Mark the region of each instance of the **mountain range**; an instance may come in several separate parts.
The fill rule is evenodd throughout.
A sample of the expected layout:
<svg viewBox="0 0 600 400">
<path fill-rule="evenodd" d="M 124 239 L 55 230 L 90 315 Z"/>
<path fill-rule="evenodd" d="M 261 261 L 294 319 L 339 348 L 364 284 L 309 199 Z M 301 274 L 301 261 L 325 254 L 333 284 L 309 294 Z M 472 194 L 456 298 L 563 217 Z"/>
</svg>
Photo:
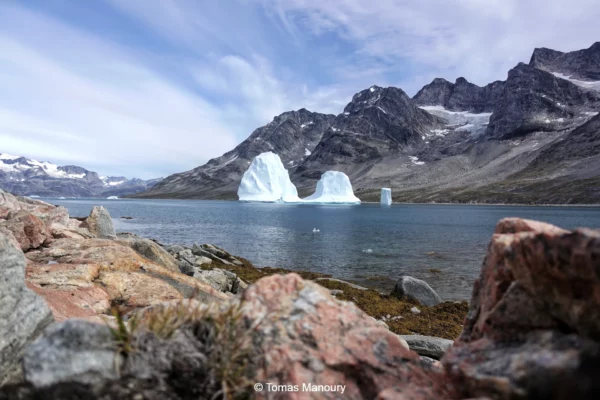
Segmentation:
<svg viewBox="0 0 600 400">
<path fill-rule="evenodd" d="M 321 174 L 327 170 L 341 170 L 350 177 L 358 197 L 365 201 L 377 201 L 381 187 L 392 187 L 395 201 L 418 202 L 462 202 L 552 204 L 563 203 L 600 203 L 600 45 L 600 41 L 587 49 L 566 53 L 544 48 L 535 49 L 529 63 L 520 63 L 508 72 L 506 79 L 480 87 L 460 77 L 453 83 L 438 77 L 411 98 L 399 88 L 373 86 L 354 95 L 342 113 L 336 116 L 301 110 L 282 113 L 267 125 L 256 130 L 233 150 L 193 170 L 169 176 L 147 191 L 133 195 L 142 198 L 236 199 L 236 191 L 242 175 L 254 157 L 263 152 L 272 151 L 280 155 L 301 195 L 310 194 Z"/>
<path fill-rule="evenodd" d="M 543 48 L 535 49 L 528 63 L 520 63 L 509 71 L 505 81 L 496 81 L 481 87 L 460 76 L 454 83 L 437 77 L 411 98 L 401 88 L 372 86 L 355 94 L 339 116 L 303 110 L 285 112 L 254 132 L 234 149 L 192 170 L 172 175 L 162 180 L 144 181 L 119 177 L 101 178 L 96 173 L 74 166 L 57 167 L 22 158 L 0 156 L 0 188 L 20 194 L 75 196 L 91 196 L 128 195 L 139 198 L 237 199 L 236 192 L 243 174 L 256 156 L 269 150 L 280 156 L 301 196 L 311 194 L 321 174 L 328 170 L 343 171 L 350 177 L 357 196 L 364 201 L 377 201 L 381 187 L 391 187 L 395 201 L 414 202 L 470 202 L 543 204 L 600 203 L 600 41 L 583 50 L 564 52 Z M 16 170 L 9 170 L 16 164 L 24 165 Z"/>
<path fill-rule="evenodd" d="M 49 162 L 42 162 L 20 156 L 16 156 L 0 153 L 0 188 L 17 195 L 55 197 L 98 197 L 123 196 L 145 191 L 161 180 L 160 178 L 152 180 L 130 179 L 123 177 L 100 176 L 96 173 L 81 167 L 72 165 L 64 166 L 58 166 Z"/>
</svg>

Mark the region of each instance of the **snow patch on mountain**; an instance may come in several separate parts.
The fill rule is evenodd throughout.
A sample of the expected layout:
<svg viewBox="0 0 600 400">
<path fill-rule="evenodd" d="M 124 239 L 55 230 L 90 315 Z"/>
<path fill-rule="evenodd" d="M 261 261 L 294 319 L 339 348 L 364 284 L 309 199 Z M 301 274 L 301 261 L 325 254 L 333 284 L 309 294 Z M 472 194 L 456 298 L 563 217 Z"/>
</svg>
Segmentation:
<svg viewBox="0 0 600 400">
<path fill-rule="evenodd" d="M 588 89 L 600 91 L 600 81 L 584 81 L 572 78 L 573 77 L 557 72 L 552 72 L 553 75 L 558 78 L 566 80 L 578 86 Z"/>
<path fill-rule="evenodd" d="M 63 179 L 83 179 L 87 174 L 83 173 L 78 174 L 74 173 L 68 173 L 56 165 L 48 162 L 42 162 L 22 157 L 5 154 L 0 154 L 0 171 L 8 173 L 25 173 L 27 172 L 31 174 L 45 174 L 49 177 Z"/>
<path fill-rule="evenodd" d="M 415 156 L 409 156 L 410 161 L 414 164 L 417 165 L 424 165 L 425 163 L 426 162 L 420 161 L 419 162 L 419 158 Z"/>
<path fill-rule="evenodd" d="M 433 129 L 427 137 L 445 136 L 451 130 L 466 131 L 470 132 L 474 137 L 484 133 L 489 123 L 490 118 L 492 114 L 488 112 L 484 113 L 473 113 L 466 111 L 451 111 L 446 109 L 442 106 L 436 105 L 438 106 L 420 106 L 420 108 L 434 115 L 442 118 L 447 121 L 447 129 Z"/>
</svg>

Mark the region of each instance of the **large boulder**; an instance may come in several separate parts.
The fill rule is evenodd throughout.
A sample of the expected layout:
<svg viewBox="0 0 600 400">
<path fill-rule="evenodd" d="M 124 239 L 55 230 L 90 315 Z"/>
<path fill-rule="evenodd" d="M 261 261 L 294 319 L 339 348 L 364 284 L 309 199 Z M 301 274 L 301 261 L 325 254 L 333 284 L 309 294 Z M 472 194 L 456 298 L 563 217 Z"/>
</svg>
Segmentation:
<svg viewBox="0 0 600 400">
<path fill-rule="evenodd" d="M 100 266 L 92 264 L 64 264 L 60 263 L 42 264 L 29 262 L 26 269 L 26 278 L 28 287 L 46 300 L 56 321 L 61 321 L 72 318 L 88 318 L 109 312 L 111 300 L 106 290 L 94 282 L 99 278 Z"/>
<path fill-rule="evenodd" d="M 600 269 L 600 232 L 584 229 L 569 232 L 556 227 L 525 220 L 509 219 L 500 222 L 493 237 L 479 279 L 475 282 L 470 308 L 462 334 L 442 361 L 451 377 L 465 388 L 466 394 L 475 397 L 483 394 L 495 398 L 509 399 L 518 398 L 575 398 L 579 399 L 596 398 L 600 391 Z"/>
<path fill-rule="evenodd" d="M 438 360 L 442 358 L 451 346 L 452 348 L 453 341 L 451 340 L 431 336 L 415 335 L 400 335 L 400 337 L 406 341 L 409 348 L 413 351 L 420 355 Z"/>
<path fill-rule="evenodd" d="M 118 242 L 130 247 L 144 257 L 172 271 L 180 271 L 180 269 L 176 259 L 154 241 L 133 235 L 129 234 L 119 234 L 118 237 L 119 238 Z"/>
<path fill-rule="evenodd" d="M 67 278 L 80 281 L 82 271 L 86 270 L 84 266 L 89 268 L 98 267 L 98 274 L 93 283 L 99 286 L 108 293 L 110 301 L 133 307 L 143 307 L 163 301 L 179 299 L 194 296 L 200 300 L 208 302 L 228 299 L 229 296 L 194 278 L 166 268 L 143 257 L 128 246 L 122 244 L 115 240 L 97 239 L 90 239 L 79 241 L 68 239 L 53 240 L 51 245 L 40 250 L 29 252 L 27 255 L 31 262 L 40 265 L 56 262 L 60 263 L 61 279 L 69 286 Z M 99 292 L 94 292 L 94 296 L 102 294 Z M 57 275 L 59 267 L 55 267 Z"/>
<path fill-rule="evenodd" d="M 0 385 L 9 382 L 19 381 L 21 374 L 20 359 L 25 346 L 31 342 L 52 320 L 52 314 L 43 299 L 28 289 L 25 284 L 25 258 L 22 252 L 15 248 L 7 236 L 0 232 Z"/>
<path fill-rule="evenodd" d="M 243 264 L 241 261 L 224 250 L 216 246 L 209 244 L 204 244 L 200 246 L 194 244 L 192 251 L 194 255 L 201 257 L 205 257 L 225 265 L 233 265 L 242 266 Z"/>
<path fill-rule="evenodd" d="M 443 302 L 439 295 L 424 281 L 408 276 L 402 276 L 397 282 L 391 295 L 401 299 L 406 298 L 418 301 L 418 302 L 431 307 Z"/>
<path fill-rule="evenodd" d="M 104 207 L 100 206 L 95 206 L 90 213 L 86 221 L 87 222 L 87 226 L 90 232 L 95 235 L 99 238 L 110 239 L 116 239 L 116 233 L 113 224 L 112 219 L 109 213 Z"/>
<path fill-rule="evenodd" d="M 64 382 L 90 384 L 107 379 L 115 379 L 119 377 L 119 366 L 122 362 L 118 351 L 117 344 L 111 331 L 108 326 L 75 320 L 69 320 L 52 326 L 45 331 L 43 335 L 28 347 L 23 358 L 23 370 L 26 381 L 36 387 L 42 387 Z"/>
<path fill-rule="evenodd" d="M 22 206 L 16 197 L 9 193 L 5 192 L 0 188 L 0 219 L 6 218 L 9 213 L 13 211 L 20 211 Z"/>
<path fill-rule="evenodd" d="M 329 294 L 328 290 L 315 283 L 303 280 L 296 274 L 268 276 L 251 285 L 242 295 L 242 309 L 249 326 L 256 326 L 253 330 L 256 345 L 264 360 L 257 372 L 256 381 L 278 385 L 332 385 L 345 385 L 344 393 L 338 392 L 304 393 L 307 398 L 341 398 L 364 399 L 386 398 L 425 399 L 445 399 L 454 397 L 454 389 L 446 380 L 443 374 L 437 372 L 421 361 L 417 354 L 408 350 L 397 336 L 381 326 L 353 304 L 339 301 Z M 270 393 L 275 397 L 285 399 L 302 398 L 293 393 Z"/>
<path fill-rule="evenodd" d="M 51 238 L 51 234 L 46 225 L 40 218 L 27 211 L 21 211 L 9 212 L 5 221 L 0 222 L 0 226 L 10 231 L 19 244 L 22 251 L 26 251 L 40 247 L 44 243 Z"/>
<path fill-rule="evenodd" d="M 212 287 L 222 292 L 226 292 L 231 291 L 232 285 L 232 281 L 228 277 L 224 270 L 218 269 L 209 270 L 203 271 L 205 270 L 196 269 L 193 277 L 199 280 L 208 284 Z"/>
</svg>

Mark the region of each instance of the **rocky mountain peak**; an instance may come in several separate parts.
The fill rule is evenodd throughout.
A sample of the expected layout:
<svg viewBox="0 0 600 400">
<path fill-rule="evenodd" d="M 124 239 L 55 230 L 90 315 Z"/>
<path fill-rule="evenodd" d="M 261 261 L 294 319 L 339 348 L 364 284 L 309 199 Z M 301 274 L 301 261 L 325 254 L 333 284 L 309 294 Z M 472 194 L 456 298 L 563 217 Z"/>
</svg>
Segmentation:
<svg viewBox="0 0 600 400">
<path fill-rule="evenodd" d="M 368 164 L 385 156 L 404 152 L 423 143 L 423 137 L 434 129 L 443 126 L 445 121 L 419 108 L 402 89 L 392 87 L 384 88 L 373 86 L 356 94 L 341 114 L 337 116 L 311 155 L 299 166 L 294 175 L 301 187 L 312 185 L 312 180 L 319 178 L 321 173 L 333 166 L 343 172 L 348 172 L 352 165 L 359 163 L 364 167 Z"/>
<path fill-rule="evenodd" d="M 480 87 L 470 82 L 464 77 L 458 77 L 454 84 L 442 78 L 436 78 L 430 84 L 426 85 L 413 97 L 413 101 L 420 106 L 441 106 L 452 111 L 468 111 L 476 113 L 491 112 L 502 93 L 504 82 L 498 81 L 489 84 L 484 87 Z"/>
<path fill-rule="evenodd" d="M 293 111 L 288 111 L 274 117 L 272 121 L 265 125 L 254 130 L 251 135 L 232 150 L 217 158 L 212 159 L 205 164 L 186 172 L 172 175 L 164 179 L 140 197 L 187 197 L 220 198 L 221 193 L 236 192 L 243 174 L 256 156 L 269 151 L 278 155 L 286 168 L 291 169 L 297 167 L 309 156 L 320 141 L 324 133 L 330 126 L 336 116 L 313 112 L 303 108 Z"/>
<path fill-rule="evenodd" d="M 7 190 L 20 195 L 36 195 L 52 197 L 64 196 L 73 197 L 103 197 L 113 195 L 124 195 L 144 191 L 157 181 L 129 180 L 123 177 L 106 177 L 100 178 L 97 173 L 75 165 L 59 166 L 49 162 L 35 160 L 20 156 L 13 156 L 0 153 L 0 188 Z"/>
<path fill-rule="evenodd" d="M 600 42 L 594 42 L 589 48 L 570 52 L 562 52 L 545 48 L 536 48 L 532 55 L 529 65 L 549 72 L 558 73 L 577 79 L 596 81 L 600 81 Z"/>
<path fill-rule="evenodd" d="M 583 123 L 589 115 L 600 107 L 600 93 L 582 88 L 566 80 L 561 79 L 546 71 L 524 63 L 520 63 L 509 71 L 503 94 L 491 117 L 487 132 L 488 137 L 498 139 L 507 139 L 524 135 L 531 132 L 540 131 L 555 131 Z"/>
</svg>

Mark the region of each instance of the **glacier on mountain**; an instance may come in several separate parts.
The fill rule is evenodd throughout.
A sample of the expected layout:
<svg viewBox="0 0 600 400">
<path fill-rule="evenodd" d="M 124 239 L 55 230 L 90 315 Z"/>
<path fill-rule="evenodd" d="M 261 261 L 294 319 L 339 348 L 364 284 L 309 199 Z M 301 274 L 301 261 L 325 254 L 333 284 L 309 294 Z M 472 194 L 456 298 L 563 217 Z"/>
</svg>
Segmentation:
<svg viewBox="0 0 600 400">
<path fill-rule="evenodd" d="M 362 202 L 354 195 L 351 183 L 348 177 L 345 173 L 337 171 L 328 171 L 322 174 L 321 179 L 317 182 L 316 190 L 314 194 L 302 200 L 303 203 L 318 203 L 341 204 L 357 204 Z"/>
<path fill-rule="evenodd" d="M 381 194 L 380 203 L 383 205 L 388 205 L 388 206 L 392 204 L 392 198 L 391 189 L 389 188 L 382 188 L 381 190 Z"/>
<path fill-rule="evenodd" d="M 288 172 L 285 168 L 279 156 L 271 152 L 264 152 L 255 157 L 248 169 L 243 176 L 237 193 L 240 201 L 251 202 L 300 202 L 295 185 L 291 182 Z"/>
</svg>

